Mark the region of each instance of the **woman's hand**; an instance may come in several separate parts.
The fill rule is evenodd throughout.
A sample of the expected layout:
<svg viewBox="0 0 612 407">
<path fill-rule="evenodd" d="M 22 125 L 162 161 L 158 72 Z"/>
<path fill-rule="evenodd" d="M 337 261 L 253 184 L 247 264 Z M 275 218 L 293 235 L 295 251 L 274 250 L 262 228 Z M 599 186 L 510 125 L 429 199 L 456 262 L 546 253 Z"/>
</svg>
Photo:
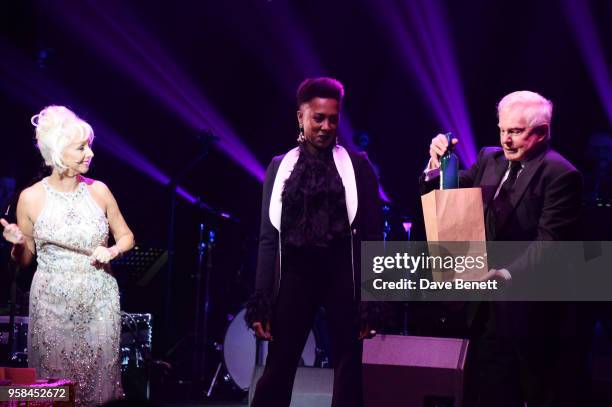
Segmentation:
<svg viewBox="0 0 612 407">
<path fill-rule="evenodd" d="M 20 229 L 17 224 L 10 224 L 4 219 L 0 218 L 0 225 L 4 228 L 3 235 L 4 239 L 13 244 L 19 245 L 24 244 L 26 240 L 24 235 Z"/>
<path fill-rule="evenodd" d="M 377 332 L 376 330 L 371 328 L 369 324 L 363 324 L 360 330 L 358 340 L 371 339 L 376 336 Z"/>
<path fill-rule="evenodd" d="M 267 341 L 273 341 L 273 338 L 271 334 L 270 326 L 270 322 L 268 321 L 264 323 L 257 321 L 252 324 L 252 328 L 257 338 Z"/>
<path fill-rule="evenodd" d="M 96 263 L 106 264 L 119 255 L 118 251 L 115 247 L 109 248 L 102 246 L 98 246 L 93 252 L 91 256 L 92 264 Z"/>
</svg>

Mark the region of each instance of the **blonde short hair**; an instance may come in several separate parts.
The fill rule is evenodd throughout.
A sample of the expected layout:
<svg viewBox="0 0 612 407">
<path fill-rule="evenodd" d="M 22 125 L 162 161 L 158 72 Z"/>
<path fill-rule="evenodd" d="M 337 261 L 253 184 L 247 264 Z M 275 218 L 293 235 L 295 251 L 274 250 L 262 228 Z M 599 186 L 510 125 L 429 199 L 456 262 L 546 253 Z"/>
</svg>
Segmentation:
<svg viewBox="0 0 612 407">
<path fill-rule="evenodd" d="M 36 128 L 36 136 L 37 146 L 47 166 L 52 167 L 59 170 L 63 170 L 67 168 L 61 159 L 62 153 L 68 144 L 75 141 L 87 140 L 90 145 L 93 142 L 94 134 L 92 127 L 69 109 L 63 106 L 52 105 L 45 108 L 38 114 L 31 118 L 31 122 Z"/>
</svg>

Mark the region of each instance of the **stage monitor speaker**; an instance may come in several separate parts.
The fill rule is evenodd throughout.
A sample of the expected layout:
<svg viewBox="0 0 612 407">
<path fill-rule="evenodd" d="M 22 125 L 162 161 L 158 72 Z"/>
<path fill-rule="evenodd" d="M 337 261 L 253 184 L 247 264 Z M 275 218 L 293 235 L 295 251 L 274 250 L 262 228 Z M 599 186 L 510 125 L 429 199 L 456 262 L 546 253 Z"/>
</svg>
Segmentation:
<svg viewBox="0 0 612 407">
<path fill-rule="evenodd" d="M 298 367 L 293 388 L 292 397 L 290 407 L 331 407 L 333 383 L 333 369 L 325 368 L 303 367 Z M 253 377 L 249 391 L 249 405 L 251 405 L 257 383 L 263 372 L 264 366 L 255 366 Z"/>
<path fill-rule="evenodd" d="M 363 358 L 364 407 L 392 406 L 397 407 L 461 407 L 463 391 L 463 374 L 469 340 L 445 338 L 387 335 L 378 335 L 372 339 L 364 341 Z"/>
</svg>

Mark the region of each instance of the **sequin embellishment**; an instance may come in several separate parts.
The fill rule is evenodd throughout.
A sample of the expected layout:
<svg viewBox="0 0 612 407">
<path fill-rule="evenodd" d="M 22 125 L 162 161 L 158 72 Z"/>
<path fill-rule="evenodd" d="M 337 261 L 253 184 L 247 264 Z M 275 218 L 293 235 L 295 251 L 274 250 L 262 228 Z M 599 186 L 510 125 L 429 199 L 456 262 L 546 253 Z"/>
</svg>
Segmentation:
<svg viewBox="0 0 612 407">
<path fill-rule="evenodd" d="M 29 365 L 37 369 L 38 376 L 42 378 L 64 378 L 76 381 L 76 406 L 94 406 L 122 396 L 119 360 L 120 316 L 118 287 L 115 279 L 104 268 L 91 265 L 89 258 L 84 252 L 90 252 L 100 245 L 106 246 L 109 234 L 108 220 L 91 196 L 85 183 L 81 182 L 76 191 L 67 193 L 57 191 L 50 187 L 46 178 L 42 181 L 46 194 L 44 207 L 34 225 L 38 267 L 34 275 L 30 292 L 30 318 L 28 338 L 28 353 Z M 65 247 L 80 249 L 75 252 Z"/>
</svg>

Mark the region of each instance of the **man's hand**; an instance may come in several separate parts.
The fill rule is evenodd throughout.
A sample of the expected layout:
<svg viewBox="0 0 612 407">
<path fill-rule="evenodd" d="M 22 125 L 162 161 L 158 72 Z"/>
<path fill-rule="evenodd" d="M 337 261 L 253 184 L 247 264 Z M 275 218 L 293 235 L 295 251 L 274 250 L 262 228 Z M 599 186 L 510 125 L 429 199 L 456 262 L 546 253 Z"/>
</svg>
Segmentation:
<svg viewBox="0 0 612 407">
<path fill-rule="evenodd" d="M 439 134 L 432 139 L 430 146 L 430 152 L 429 150 L 431 160 L 428 169 L 432 169 L 439 168 L 440 164 L 440 157 L 444 155 L 448 147 L 448 142 L 447 138 L 445 134 Z M 458 139 L 453 137 L 451 141 L 454 146 L 458 143 Z"/>
<path fill-rule="evenodd" d="M 494 280 L 498 281 L 501 284 L 509 284 L 511 281 L 511 277 L 510 273 L 506 270 L 490 269 L 488 273 L 482 275 L 477 281 L 484 282 Z"/>
<path fill-rule="evenodd" d="M 252 324 L 252 328 L 254 331 L 256 337 L 262 340 L 269 341 L 273 341 L 273 338 L 271 334 L 270 323 L 269 321 L 266 321 L 264 325 L 262 322 L 257 321 Z"/>
<path fill-rule="evenodd" d="M 4 239 L 13 244 L 25 244 L 25 237 L 22 232 L 16 224 L 10 224 L 4 219 L 0 218 L 0 225 L 4 228 L 3 235 Z"/>
</svg>

